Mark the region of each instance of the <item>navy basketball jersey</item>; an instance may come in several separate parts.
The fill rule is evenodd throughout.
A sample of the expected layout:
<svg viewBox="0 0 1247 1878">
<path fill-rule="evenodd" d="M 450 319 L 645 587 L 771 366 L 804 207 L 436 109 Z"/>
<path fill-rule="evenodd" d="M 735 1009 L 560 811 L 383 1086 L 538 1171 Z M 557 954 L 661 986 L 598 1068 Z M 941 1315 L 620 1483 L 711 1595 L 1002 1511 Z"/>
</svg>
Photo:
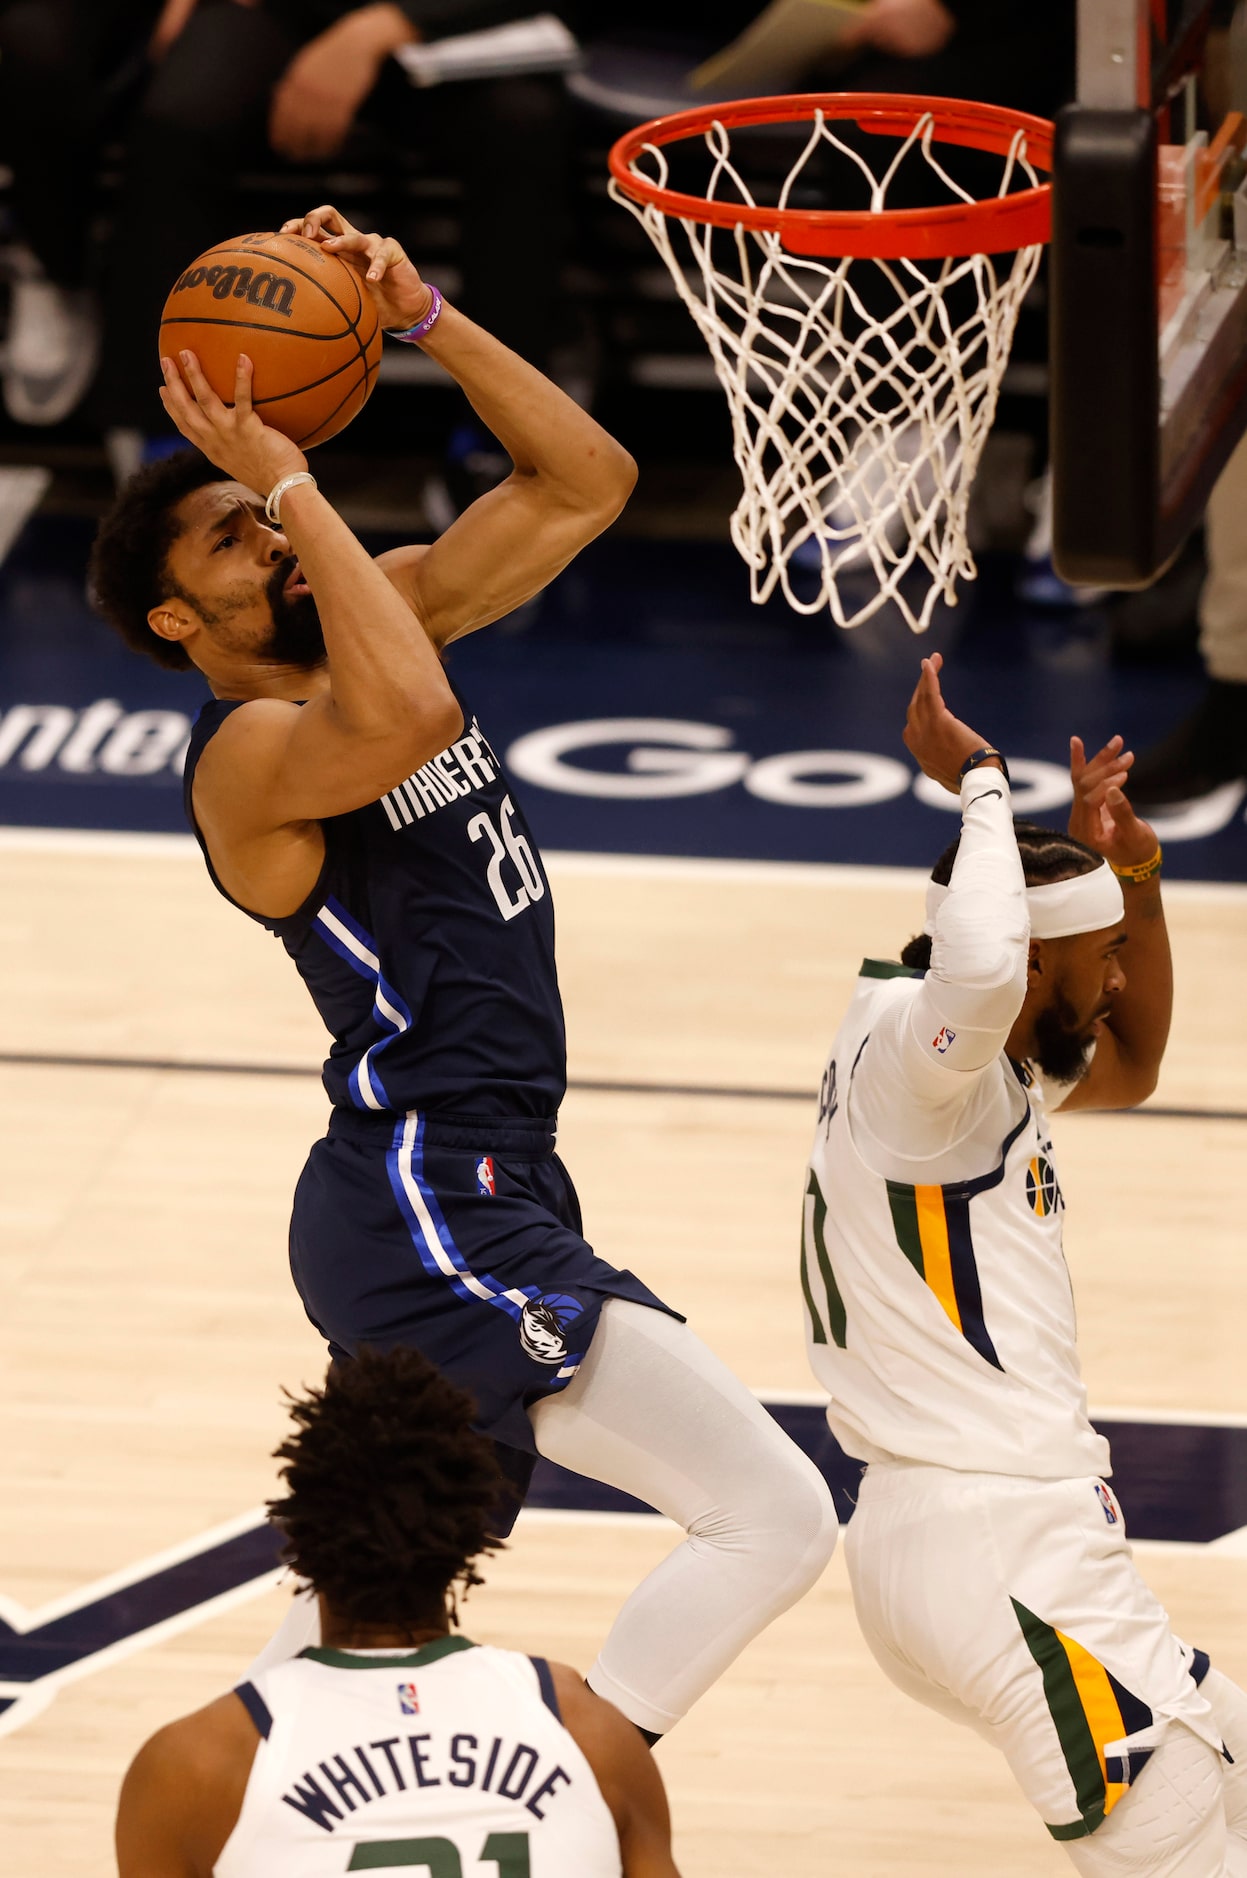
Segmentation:
<svg viewBox="0 0 1247 1878">
<path fill-rule="evenodd" d="M 334 1040 L 324 1071 L 325 1088 L 336 1106 L 383 1113 L 421 1110 L 483 1117 L 554 1117 L 565 1090 L 565 1031 L 554 957 L 554 919 L 548 883 L 532 837 L 500 764 L 474 718 L 458 739 L 374 804 L 323 821 L 326 853 L 321 875 L 305 903 L 290 917 L 259 920 L 289 952 Z M 184 776 L 185 809 L 215 884 L 223 892 L 192 810 L 192 782 L 202 751 L 238 702 L 213 700 L 200 710 L 191 736 Z"/>
</svg>

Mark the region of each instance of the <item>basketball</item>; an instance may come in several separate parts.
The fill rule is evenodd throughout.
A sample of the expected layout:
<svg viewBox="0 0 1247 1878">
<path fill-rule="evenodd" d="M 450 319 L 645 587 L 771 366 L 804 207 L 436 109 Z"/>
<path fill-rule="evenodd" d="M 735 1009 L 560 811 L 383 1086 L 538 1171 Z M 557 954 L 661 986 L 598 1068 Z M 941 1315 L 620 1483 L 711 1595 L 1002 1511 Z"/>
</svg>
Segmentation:
<svg viewBox="0 0 1247 1878">
<path fill-rule="evenodd" d="M 247 234 L 222 243 L 199 256 L 177 279 L 164 305 L 159 334 L 159 355 L 176 358 L 181 350 L 194 351 L 212 388 L 225 403 L 233 404 L 237 356 L 243 351 L 253 360 L 253 406 L 264 421 L 306 449 L 337 435 L 358 413 L 375 387 L 382 346 L 380 320 L 353 269 L 317 243 L 295 236 L 263 232 Z"/>
</svg>

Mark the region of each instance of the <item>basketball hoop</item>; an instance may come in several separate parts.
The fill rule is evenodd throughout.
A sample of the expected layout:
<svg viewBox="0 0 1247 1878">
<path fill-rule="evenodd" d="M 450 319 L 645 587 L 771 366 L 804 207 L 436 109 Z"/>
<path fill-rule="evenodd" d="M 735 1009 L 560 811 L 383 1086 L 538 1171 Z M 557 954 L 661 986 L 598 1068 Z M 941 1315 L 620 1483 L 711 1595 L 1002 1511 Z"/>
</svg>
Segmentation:
<svg viewBox="0 0 1247 1878">
<path fill-rule="evenodd" d="M 915 632 L 926 630 L 937 600 L 955 601 L 956 579 L 975 576 L 966 530 L 969 489 L 990 427 L 1019 309 L 1049 235 L 1050 190 L 1036 172 L 1051 167 L 1052 125 L 1026 114 L 975 103 L 875 94 L 809 94 L 712 105 L 658 119 L 623 136 L 610 152 L 611 192 L 648 233 L 707 344 L 730 408 L 743 495 L 731 520 L 732 539 L 750 569 L 751 599 L 761 604 L 780 586 L 791 607 L 807 615 L 828 607 L 839 626 L 856 626 L 893 601 Z M 763 203 L 743 178 L 730 133 L 810 121 L 799 152 Z M 935 146 L 962 146 L 1001 159 L 995 195 L 975 196 L 954 178 Z M 704 145 L 702 194 L 672 189 L 666 147 L 681 143 L 680 163 L 693 159 L 698 137 Z M 803 195 L 828 194 L 827 171 L 836 194 L 856 188 L 866 207 L 826 209 L 793 205 Z M 888 206 L 902 168 L 910 189 L 917 174 L 930 207 Z M 874 163 L 840 132 L 846 124 L 890 141 Z"/>
</svg>

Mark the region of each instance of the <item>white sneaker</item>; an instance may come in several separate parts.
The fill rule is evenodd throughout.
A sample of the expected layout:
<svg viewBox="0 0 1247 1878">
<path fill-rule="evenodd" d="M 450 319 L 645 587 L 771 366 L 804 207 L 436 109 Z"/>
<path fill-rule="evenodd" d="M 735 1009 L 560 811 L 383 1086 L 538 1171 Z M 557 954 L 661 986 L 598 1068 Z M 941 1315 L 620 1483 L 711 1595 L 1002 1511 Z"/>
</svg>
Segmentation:
<svg viewBox="0 0 1247 1878">
<path fill-rule="evenodd" d="M 4 403 L 14 421 L 29 425 L 50 425 L 60 422 L 78 405 L 94 376 L 99 354 L 99 324 L 94 297 L 88 290 L 65 290 L 35 274 L 13 281 L 4 373 Z"/>
</svg>

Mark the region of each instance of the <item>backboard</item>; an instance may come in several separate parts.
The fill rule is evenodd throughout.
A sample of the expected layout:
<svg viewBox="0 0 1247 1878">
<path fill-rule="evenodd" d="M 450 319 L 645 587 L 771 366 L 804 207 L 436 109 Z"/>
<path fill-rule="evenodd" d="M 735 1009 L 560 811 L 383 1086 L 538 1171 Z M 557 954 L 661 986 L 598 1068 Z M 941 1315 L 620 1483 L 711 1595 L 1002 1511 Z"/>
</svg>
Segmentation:
<svg viewBox="0 0 1247 1878">
<path fill-rule="evenodd" d="M 1240 0 L 1228 33 L 1219 29 L 1230 8 L 1213 0 L 1078 0 L 1078 101 L 1059 115 L 1054 149 L 1051 277 L 1051 418 L 1055 565 L 1072 582 L 1136 587 L 1154 579 L 1198 521 L 1212 485 L 1247 424 L 1247 183 L 1243 183 L 1246 123 L 1247 98 L 1234 96 L 1235 74 L 1247 53 L 1247 0 Z"/>
</svg>

